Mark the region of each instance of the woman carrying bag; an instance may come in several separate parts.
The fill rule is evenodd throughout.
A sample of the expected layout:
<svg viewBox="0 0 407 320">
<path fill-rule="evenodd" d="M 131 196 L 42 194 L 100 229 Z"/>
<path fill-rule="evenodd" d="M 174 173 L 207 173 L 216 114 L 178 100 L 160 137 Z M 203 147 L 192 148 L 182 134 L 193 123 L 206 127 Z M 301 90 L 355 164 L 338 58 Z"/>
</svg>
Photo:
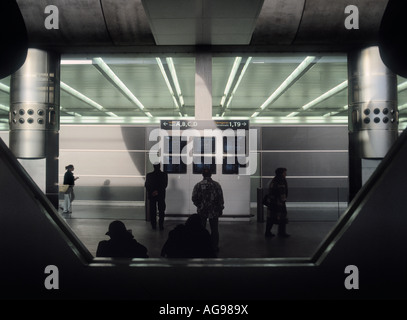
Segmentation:
<svg viewBox="0 0 407 320">
<path fill-rule="evenodd" d="M 72 208 L 71 204 L 75 198 L 74 189 L 75 181 L 80 177 L 74 177 L 73 170 L 74 172 L 74 167 L 73 165 L 69 165 L 64 168 L 67 170 L 64 176 L 64 180 L 63 184 L 69 186 L 67 190 L 66 190 L 64 194 L 63 213 L 67 214 L 72 213 Z"/>
</svg>

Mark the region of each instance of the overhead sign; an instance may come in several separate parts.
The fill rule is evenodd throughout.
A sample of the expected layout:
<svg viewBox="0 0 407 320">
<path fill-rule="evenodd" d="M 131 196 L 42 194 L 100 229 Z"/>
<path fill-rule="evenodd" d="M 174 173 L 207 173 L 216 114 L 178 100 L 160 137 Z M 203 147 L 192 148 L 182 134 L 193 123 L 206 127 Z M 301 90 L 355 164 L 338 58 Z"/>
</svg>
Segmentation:
<svg viewBox="0 0 407 320">
<path fill-rule="evenodd" d="M 237 130 L 235 129 L 240 129 L 249 130 L 249 126 L 250 120 L 161 120 L 161 129 L 170 130 L 175 130 L 198 129 L 196 130 L 205 129 L 214 129 L 216 128 L 221 130 L 232 129 Z"/>
</svg>

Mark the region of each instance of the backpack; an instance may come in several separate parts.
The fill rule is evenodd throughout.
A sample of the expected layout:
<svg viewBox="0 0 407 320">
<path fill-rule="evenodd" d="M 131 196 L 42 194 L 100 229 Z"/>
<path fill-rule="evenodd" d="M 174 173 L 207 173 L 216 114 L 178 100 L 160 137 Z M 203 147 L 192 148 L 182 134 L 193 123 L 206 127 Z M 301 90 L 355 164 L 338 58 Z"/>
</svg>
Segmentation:
<svg viewBox="0 0 407 320">
<path fill-rule="evenodd" d="M 271 205 L 271 199 L 269 194 L 266 194 L 263 198 L 262 202 L 263 206 L 270 207 Z"/>
</svg>

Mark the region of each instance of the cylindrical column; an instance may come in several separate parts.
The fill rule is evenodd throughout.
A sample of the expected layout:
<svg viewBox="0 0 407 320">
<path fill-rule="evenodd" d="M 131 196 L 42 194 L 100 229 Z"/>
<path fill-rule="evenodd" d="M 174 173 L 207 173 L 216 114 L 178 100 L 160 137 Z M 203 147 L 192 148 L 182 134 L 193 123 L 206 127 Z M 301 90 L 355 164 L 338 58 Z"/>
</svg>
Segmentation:
<svg viewBox="0 0 407 320">
<path fill-rule="evenodd" d="M 36 163 L 36 177 L 40 180 L 36 183 L 40 186 L 45 183 L 45 193 L 54 206 L 58 209 L 58 168 L 59 146 L 59 131 L 60 125 L 59 120 L 60 98 L 60 55 L 37 49 L 29 49 L 26 60 L 22 67 L 11 76 L 10 87 L 10 111 L 9 120 L 10 124 L 9 147 L 16 157 L 25 164 L 26 169 L 32 167 L 27 163 L 39 158 Z"/>
<path fill-rule="evenodd" d="M 363 49 L 348 53 L 348 111 L 349 119 L 348 123 L 349 131 L 349 201 L 351 201 L 377 166 L 380 160 L 384 158 L 390 148 L 398 137 L 397 76 L 387 68 L 382 61 L 377 46 Z"/>
<path fill-rule="evenodd" d="M 348 54 L 348 95 L 349 133 L 350 143 L 354 145 L 355 156 L 366 159 L 382 159 L 386 154 L 398 136 L 397 83 L 397 76 L 387 68 L 382 61 L 379 52 L 378 47 L 370 47 L 364 49 L 355 51 Z"/>
<path fill-rule="evenodd" d="M 10 133 L 9 144 L 11 150 L 17 158 L 28 159 L 38 159 L 46 157 L 46 147 L 48 138 L 48 134 L 54 135 L 58 133 L 59 129 L 60 79 L 60 59 L 59 55 L 36 49 L 29 49 L 26 60 L 23 66 L 11 76 L 10 85 Z"/>
</svg>

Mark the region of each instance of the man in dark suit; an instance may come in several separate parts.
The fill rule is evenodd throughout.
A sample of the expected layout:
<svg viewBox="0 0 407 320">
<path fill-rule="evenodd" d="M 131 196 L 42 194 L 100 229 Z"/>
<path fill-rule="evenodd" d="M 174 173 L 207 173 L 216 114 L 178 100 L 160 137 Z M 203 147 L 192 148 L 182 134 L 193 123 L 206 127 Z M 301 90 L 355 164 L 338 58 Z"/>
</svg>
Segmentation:
<svg viewBox="0 0 407 320">
<path fill-rule="evenodd" d="M 146 186 L 148 201 L 149 201 L 150 219 L 152 227 L 155 231 L 157 224 L 156 218 L 157 212 L 157 207 L 158 205 L 159 221 L 159 226 L 160 230 L 164 230 L 164 221 L 166 205 L 165 200 L 166 189 L 168 184 L 168 177 L 167 173 L 161 171 L 159 162 L 158 164 L 154 164 L 154 171 L 147 174 L 146 177 L 145 188 Z"/>
</svg>

